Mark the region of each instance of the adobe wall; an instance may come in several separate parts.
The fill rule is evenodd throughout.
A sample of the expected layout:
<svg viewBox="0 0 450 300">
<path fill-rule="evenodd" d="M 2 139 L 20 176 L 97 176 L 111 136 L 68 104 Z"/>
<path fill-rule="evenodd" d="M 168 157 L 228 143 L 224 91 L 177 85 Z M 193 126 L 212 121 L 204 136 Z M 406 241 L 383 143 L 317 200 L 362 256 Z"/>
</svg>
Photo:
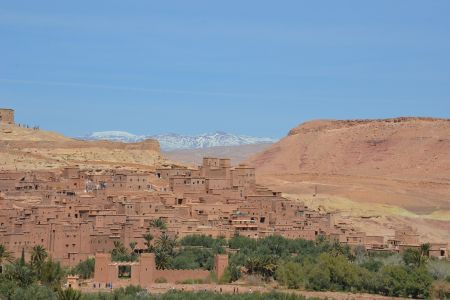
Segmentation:
<svg viewBox="0 0 450 300">
<path fill-rule="evenodd" d="M 201 269 L 185 270 L 160 270 L 156 269 L 154 253 L 143 253 L 140 258 L 140 262 L 112 262 L 110 253 L 97 253 L 95 257 L 96 261 L 95 265 L 94 278 L 93 282 L 98 286 L 104 286 L 108 283 L 112 283 L 113 286 L 122 286 L 125 281 L 130 284 L 146 287 L 154 283 L 158 279 L 162 279 L 166 282 L 173 283 L 182 282 L 186 280 L 208 280 L 211 271 Z M 215 262 L 219 262 L 218 267 L 218 273 L 222 274 L 228 264 L 228 256 L 224 255 L 217 255 L 221 257 L 215 258 Z M 128 280 L 119 278 L 119 274 L 118 270 L 121 265 L 131 266 L 131 276 Z"/>
<path fill-rule="evenodd" d="M 14 124 L 14 110 L 10 109 L 0 109 L 0 124 Z"/>
</svg>

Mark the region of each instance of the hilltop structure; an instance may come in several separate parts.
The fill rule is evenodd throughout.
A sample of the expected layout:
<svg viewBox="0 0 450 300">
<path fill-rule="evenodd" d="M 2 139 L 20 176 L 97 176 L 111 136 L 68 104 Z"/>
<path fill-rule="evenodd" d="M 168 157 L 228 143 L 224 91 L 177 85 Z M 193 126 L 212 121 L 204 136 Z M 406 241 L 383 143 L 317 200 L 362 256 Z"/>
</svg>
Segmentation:
<svg viewBox="0 0 450 300">
<path fill-rule="evenodd" d="M 0 125 L 7 124 L 14 124 L 14 110 L 12 109 L 0 108 Z"/>
</svg>

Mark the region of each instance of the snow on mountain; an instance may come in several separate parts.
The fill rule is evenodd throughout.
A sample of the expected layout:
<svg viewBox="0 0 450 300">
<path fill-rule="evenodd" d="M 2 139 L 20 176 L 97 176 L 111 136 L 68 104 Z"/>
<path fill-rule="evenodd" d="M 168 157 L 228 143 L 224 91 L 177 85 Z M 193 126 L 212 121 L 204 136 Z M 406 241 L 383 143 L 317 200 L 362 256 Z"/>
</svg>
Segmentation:
<svg viewBox="0 0 450 300">
<path fill-rule="evenodd" d="M 123 131 L 104 131 L 100 132 L 94 132 L 86 136 L 82 137 L 83 140 L 101 140 L 116 141 L 128 143 L 143 141 L 143 140 L 147 138 L 144 136 L 140 136 L 136 135 Z"/>
<path fill-rule="evenodd" d="M 149 138 L 158 140 L 162 150 L 166 151 L 182 149 L 191 149 L 206 148 L 220 146 L 231 146 L 266 143 L 272 143 L 277 140 L 270 138 L 246 136 L 247 135 L 237 135 L 218 131 L 213 133 L 203 134 L 195 136 L 185 136 L 173 133 L 149 136 L 141 136 L 121 131 L 105 131 L 103 132 L 95 132 L 84 137 L 85 140 L 106 140 L 128 142 L 138 142 Z"/>
</svg>

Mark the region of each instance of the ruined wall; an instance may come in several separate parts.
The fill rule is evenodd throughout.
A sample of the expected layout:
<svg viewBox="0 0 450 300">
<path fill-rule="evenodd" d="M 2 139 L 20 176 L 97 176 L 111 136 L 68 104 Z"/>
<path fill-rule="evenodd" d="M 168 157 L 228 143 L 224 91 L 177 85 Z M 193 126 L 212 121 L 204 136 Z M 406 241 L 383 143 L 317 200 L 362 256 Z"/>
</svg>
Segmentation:
<svg viewBox="0 0 450 300">
<path fill-rule="evenodd" d="M 0 124 L 14 124 L 14 110 L 10 109 L 0 109 Z"/>
</svg>

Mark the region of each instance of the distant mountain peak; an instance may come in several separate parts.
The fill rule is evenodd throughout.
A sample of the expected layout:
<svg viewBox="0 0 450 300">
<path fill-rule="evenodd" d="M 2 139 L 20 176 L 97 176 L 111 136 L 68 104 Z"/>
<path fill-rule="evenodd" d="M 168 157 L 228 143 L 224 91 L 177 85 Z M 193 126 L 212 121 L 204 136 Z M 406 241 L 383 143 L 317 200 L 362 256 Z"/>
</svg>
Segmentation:
<svg viewBox="0 0 450 300">
<path fill-rule="evenodd" d="M 221 131 L 217 131 L 213 133 L 207 133 L 194 136 L 181 135 L 174 133 L 147 136 L 137 135 L 123 131 L 104 131 L 100 132 L 94 132 L 83 137 L 84 140 L 102 140 L 119 141 L 128 143 L 133 142 L 138 142 L 147 139 L 155 139 L 159 141 L 162 150 L 168 151 L 182 149 L 191 149 L 206 148 L 220 146 L 230 146 L 245 145 L 267 143 L 272 143 L 276 141 L 275 139 L 263 137 L 255 137 L 243 135 L 232 134 Z"/>
</svg>

